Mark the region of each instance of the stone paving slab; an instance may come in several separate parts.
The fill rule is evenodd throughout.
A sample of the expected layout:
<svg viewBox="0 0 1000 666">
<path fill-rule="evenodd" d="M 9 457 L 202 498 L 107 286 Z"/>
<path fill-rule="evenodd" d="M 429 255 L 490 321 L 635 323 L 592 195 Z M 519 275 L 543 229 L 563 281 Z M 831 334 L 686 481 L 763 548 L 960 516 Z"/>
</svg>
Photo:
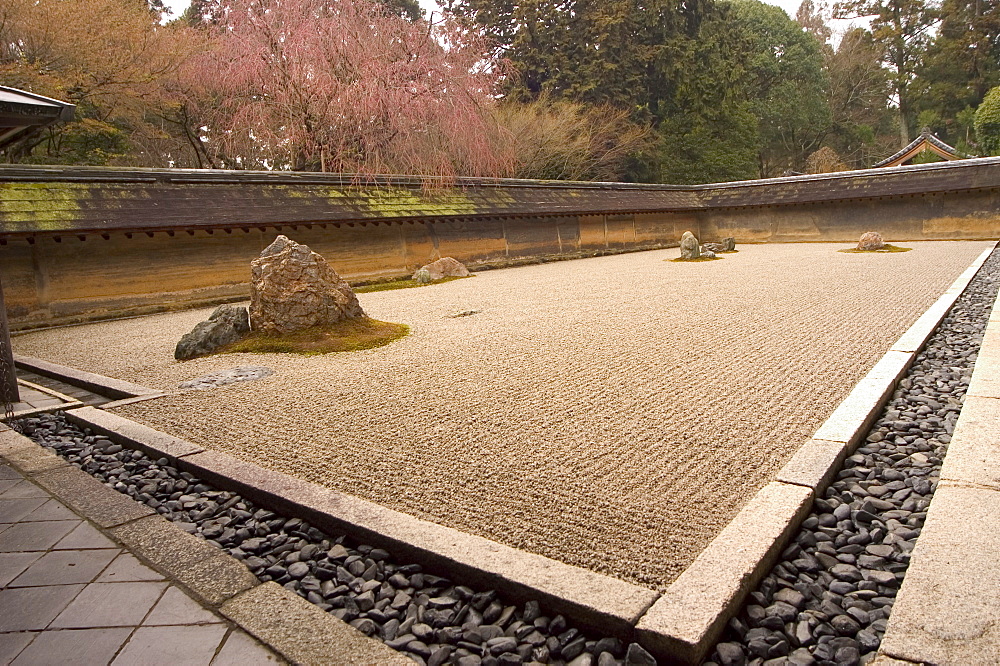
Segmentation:
<svg viewBox="0 0 1000 666">
<path fill-rule="evenodd" d="M 62 663 L 86 664 L 215 663 L 279 663 L 277 656 L 218 615 L 200 605 L 176 585 L 123 550 L 99 530 L 10 467 L 0 461 L 0 478 L 17 481 L 16 489 L 0 495 L 0 515 L 20 522 L 0 525 L 0 566 L 0 665 Z M 25 502 L 42 502 L 34 512 L 11 512 L 9 506 Z M 219 574 L 219 566 L 203 573 Z M 215 550 L 215 558 L 224 556 Z"/>
<path fill-rule="evenodd" d="M 16 482 L 7 492 L 34 497 L 0 497 L 0 515 L 13 516 L 16 512 L 2 513 L 5 503 L 41 502 L 12 523 L 0 524 L 0 548 L 12 552 L 0 552 L 0 664 L 70 663 L 119 664 L 179 663 L 215 665 L 281 663 L 280 657 L 203 604 L 222 604 L 252 590 L 260 584 L 241 562 L 144 510 L 123 521 L 107 520 L 109 514 L 100 504 L 111 497 L 94 491 L 94 485 L 109 490 L 89 475 L 84 483 L 77 468 L 67 467 L 26 477 L 0 460 L 0 479 Z M 410 662 L 394 651 L 296 596 L 291 605 L 304 604 L 323 617 L 299 613 L 300 624 L 284 628 L 284 639 L 308 643 L 316 634 L 340 640 L 324 647 L 342 663 L 363 663 L 370 655 L 388 651 L 390 656 L 381 663 Z M 85 519 L 57 501 L 32 481 L 44 481 L 63 494 L 72 496 L 79 490 L 89 497 L 77 510 L 84 515 L 91 510 L 114 528 L 108 533 L 136 548 L 144 562 Z M 241 616 L 263 625 L 271 620 L 271 609 L 257 606 L 258 618 L 250 606 L 237 604 Z M 24 452 L 35 443 L 16 435 L 22 442 L 6 441 L 6 451 Z M 155 561 L 167 576 L 143 563 Z M 36 512 L 35 518 L 58 517 L 63 520 L 26 520 Z M 113 495 L 135 503 L 112 490 Z M 121 515 L 121 508 L 109 512 Z"/>
</svg>

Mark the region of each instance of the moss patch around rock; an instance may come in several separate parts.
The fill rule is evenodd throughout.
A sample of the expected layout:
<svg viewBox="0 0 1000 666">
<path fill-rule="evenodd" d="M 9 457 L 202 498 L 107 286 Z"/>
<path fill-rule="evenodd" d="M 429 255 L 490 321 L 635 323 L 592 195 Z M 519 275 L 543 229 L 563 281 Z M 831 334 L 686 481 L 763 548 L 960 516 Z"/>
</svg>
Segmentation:
<svg viewBox="0 0 1000 666">
<path fill-rule="evenodd" d="M 906 252 L 912 250 L 912 248 L 907 248 L 886 244 L 881 249 L 875 250 L 863 250 L 855 248 L 841 249 L 837 251 L 845 253 L 875 254 L 878 253 L 889 253 Z"/>
<path fill-rule="evenodd" d="M 677 258 L 664 260 L 664 261 L 679 262 L 689 263 L 698 262 L 702 262 L 713 261 L 722 259 L 723 258 L 718 256 L 712 257 L 701 256 L 693 259 L 681 258 Z"/>
<path fill-rule="evenodd" d="M 331 327 L 316 327 L 293 333 L 281 335 L 252 332 L 243 339 L 220 349 L 218 353 L 294 353 L 307 355 L 355 351 L 379 347 L 406 336 L 410 331 L 409 325 L 380 321 L 365 317 L 343 321 Z"/>
<path fill-rule="evenodd" d="M 470 275 L 461 277 L 455 276 L 447 277 L 427 283 L 420 283 L 413 279 L 404 279 L 370 284 L 358 286 L 353 288 L 355 293 L 365 293 L 419 287 L 434 285 L 475 276 Z"/>
</svg>

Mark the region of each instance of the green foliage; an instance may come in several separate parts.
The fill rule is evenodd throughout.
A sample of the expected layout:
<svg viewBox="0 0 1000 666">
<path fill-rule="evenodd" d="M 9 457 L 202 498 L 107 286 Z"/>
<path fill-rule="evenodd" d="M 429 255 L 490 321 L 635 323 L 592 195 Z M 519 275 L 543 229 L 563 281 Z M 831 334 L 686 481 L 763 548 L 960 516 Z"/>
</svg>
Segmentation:
<svg viewBox="0 0 1000 666">
<path fill-rule="evenodd" d="M 897 109 L 897 118 L 900 146 L 905 146 L 911 139 L 910 127 L 915 106 L 915 95 L 912 88 L 916 74 L 921 65 L 923 56 L 932 39 L 933 29 L 937 22 L 937 13 L 934 6 L 927 0 L 845 0 L 835 5 L 835 15 L 839 18 L 864 18 L 869 20 L 874 44 L 879 47 L 880 60 L 887 69 Z"/>
<path fill-rule="evenodd" d="M 824 71 L 821 44 L 814 35 L 805 31 L 780 8 L 755 0 L 734 0 L 730 14 L 740 33 L 740 51 L 735 55 L 743 59 L 748 85 L 749 111 L 758 119 L 760 139 L 758 161 L 761 176 L 776 176 L 789 169 L 799 171 L 803 168 L 806 157 L 819 147 L 830 126 L 830 109 L 827 101 L 828 81 Z"/>
<path fill-rule="evenodd" d="M 936 36 L 924 55 L 916 85 L 919 95 L 916 102 L 919 109 L 932 111 L 937 114 L 938 122 L 930 125 L 940 137 L 955 145 L 968 145 L 973 129 L 968 114 L 962 116 L 963 110 L 976 108 L 982 101 L 988 90 L 1000 84 L 1000 0 L 944 0 L 939 11 L 941 23 Z"/>
<path fill-rule="evenodd" d="M 979 147 L 983 155 L 1000 155 L 1000 87 L 995 87 L 989 91 L 975 113 L 974 127 Z"/>
</svg>

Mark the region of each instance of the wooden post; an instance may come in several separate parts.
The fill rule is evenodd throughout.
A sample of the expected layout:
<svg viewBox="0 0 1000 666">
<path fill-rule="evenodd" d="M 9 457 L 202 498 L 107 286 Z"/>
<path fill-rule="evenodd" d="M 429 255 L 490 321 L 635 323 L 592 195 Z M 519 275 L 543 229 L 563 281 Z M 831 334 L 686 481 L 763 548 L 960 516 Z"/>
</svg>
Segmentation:
<svg viewBox="0 0 1000 666">
<path fill-rule="evenodd" d="M 4 302 L 2 281 L 0 281 L 0 400 L 11 403 L 16 403 L 20 401 L 10 338 L 6 310 Z"/>
</svg>

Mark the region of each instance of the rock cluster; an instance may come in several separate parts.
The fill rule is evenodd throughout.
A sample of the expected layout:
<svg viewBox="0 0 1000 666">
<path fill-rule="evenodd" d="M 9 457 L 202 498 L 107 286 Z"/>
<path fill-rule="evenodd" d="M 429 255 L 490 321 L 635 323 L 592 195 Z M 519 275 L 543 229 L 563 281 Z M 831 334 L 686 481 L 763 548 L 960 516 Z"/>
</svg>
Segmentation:
<svg viewBox="0 0 1000 666">
<path fill-rule="evenodd" d="M 861 237 L 856 247 L 857 250 L 868 251 L 874 251 L 879 250 L 885 247 L 884 241 L 880 233 L 876 232 L 866 232 Z"/>
<path fill-rule="evenodd" d="M 680 259 L 696 259 L 701 256 L 699 243 L 696 237 L 689 231 L 685 231 L 682 235 L 680 242 Z"/>
<path fill-rule="evenodd" d="M 185 360 L 211 353 L 224 346 L 236 342 L 250 331 L 250 326 L 247 308 L 228 305 L 221 305 L 213 311 L 208 320 L 199 322 L 191 332 L 182 336 L 181 340 L 177 343 L 174 354 L 176 360 Z"/>
<path fill-rule="evenodd" d="M 377 637 L 422 665 L 494 666 L 530 663 L 566 664 L 573 666 L 656 666 L 653 657 L 637 644 L 623 645 L 617 638 L 588 636 L 561 615 L 550 616 L 533 600 L 521 605 L 507 603 L 495 590 L 478 590 L 423 571 L 420 565 L 397 562 L 387 550 L 353 542 L 343 535 L 329 535 L 297 518 L 290 518 L 257 506 L 233 492 L 219 490 L 186 472 L 181 472 L 165 458 L 156 460 L 68 422 L 64 417 L 46 414 L 21 421 L 26 434 L 113 488 L 149 506 L 187 532 L 198 535 L 239 559 L 263 582 L 274 580 L 368 635 Z"/>
<path fill-rule="evenodd" d="M 714 253 L 727 252 L 731 252 L 735 250 L 735 239 L 732 237 L 726 237 L 721 242 L 715 243 L 705 243 L 702 247 L 702 252 L 707 250 Z"/>
<path fill-rule="evenodd" d="M 413 277 L 417 282 L 425 283 L 442 279 L 446 277 L 465 277 L 471 274 L 465 265 L 451 257 L 444 257 L 429 264 L 423 266 L 414 273 Z"/>
<path fill-rule="evenodd" d="M 249 313 L 252 330 L 270 334 L 284 334 L 315 327 L 329 326 L 346 319 L 362 317 L 364 313 L 350 285 L 338 275 L 323 257 L 306 246 L 280 235 L 251 264 L 251 303 Z"/>
<path fill-rule="evenodd" d="M 731 621 L 722 642 L 717 645 L 708 664 L 757 666 L 763 664 L 823 665 L 868 663 L 877 651 L 939 477 L 941 464 L 951 437 L 1000 281 L 1000 253 L 994 253 L 927 343 L 861 447 L 846 460 L 835 481 L 815 503 L 792 544 L 784 550 L 781 561 L 765 577 L 739 615 Z"/>
</svg>

